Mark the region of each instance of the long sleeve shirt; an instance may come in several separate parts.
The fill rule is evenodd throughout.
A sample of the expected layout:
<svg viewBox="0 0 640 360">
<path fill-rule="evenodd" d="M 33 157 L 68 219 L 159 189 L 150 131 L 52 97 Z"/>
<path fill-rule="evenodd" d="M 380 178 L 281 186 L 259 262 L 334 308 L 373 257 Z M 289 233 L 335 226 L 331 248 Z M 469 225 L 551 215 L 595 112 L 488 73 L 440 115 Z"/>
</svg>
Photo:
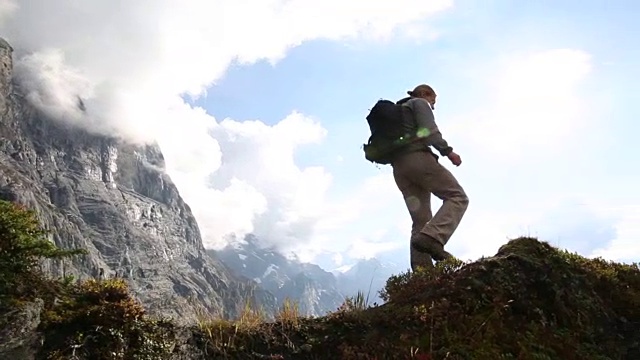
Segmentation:
<svg viewBox="0 0 640 360">
<path fill-rule="evenodd" d="M 434 114 L 428 102 L 422 98 L 411 97 L 400 100 L 398 103 L 411 109 L 413 117 L 414 124 L 410 124 L 415 127 L 415 134 L 417 138 L 424 138 L 424 143 L 428 146 L 432 146 L 443 156 L 447 156 L 453 150 L 452 148 L 443 137 L 436 124 Z"/>
</svg>

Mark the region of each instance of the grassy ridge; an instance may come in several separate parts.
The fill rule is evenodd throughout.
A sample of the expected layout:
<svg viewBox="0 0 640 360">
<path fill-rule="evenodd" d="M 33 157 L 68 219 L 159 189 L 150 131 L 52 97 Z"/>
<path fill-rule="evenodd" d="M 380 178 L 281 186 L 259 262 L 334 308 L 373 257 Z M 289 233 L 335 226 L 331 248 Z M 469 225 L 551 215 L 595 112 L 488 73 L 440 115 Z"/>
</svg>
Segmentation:
<svg viewBox="0 0 640 360">
<path fill-rule="evenodd" d="M 336 311 L 324 317 L 311 319 L 300 316 L 295 303 L 286 301 L 274 321 L 268 322 L 259 310 L 246 306 L 242 315 L 235 322 L 218 319 L 202 313 L 198 324 L 188 331 L 188 338 L 178 336 L 186 329 L 177 328 L 168 321 L 147 317 L 143 308 L 130 294 L 125 282 L 121 279 L 77 281 L 70 279 L 46 279 L 36 264 L 42 258 L 76 256 L 80 252 L 56 249 L 45 237 L 31 212 L 12 203 L 0 202 L 0 315 L 12 312 L 37 298 L 45 301 L 39 329 L 44 341 L 37 355 L 42 359 L 338 359 L 640 359 L 640 269 L 638 264 L 621 264 L 598 259 L 590 259 L 555 248 L 534 238 L 517 238 L 502 246 L 495 256 L 467 263 L 453 260 L 438 264 L 435 269 L 404 273 L 391 277 L 381 295 L 385 302 L 384 306 L 368 307 L 362 294 L 348 300 Z M 184 343 L 189 343 L 191 353 L 184 354 Z"/>
</svg>

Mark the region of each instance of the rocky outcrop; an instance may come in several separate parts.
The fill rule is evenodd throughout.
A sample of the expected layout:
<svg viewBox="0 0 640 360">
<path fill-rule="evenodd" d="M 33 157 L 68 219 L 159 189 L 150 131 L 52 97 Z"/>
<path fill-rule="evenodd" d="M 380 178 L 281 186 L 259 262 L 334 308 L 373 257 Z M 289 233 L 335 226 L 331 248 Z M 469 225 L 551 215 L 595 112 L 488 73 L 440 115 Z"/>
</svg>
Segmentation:
<svg viewBox="0 0 640 360">
<path fill-rule="evenodd" d="M 273 310 L 274 298 L 253 282 L 236 276 L 218 260 L 205 252 L 196 220 L 174 184 L 164 171 L 164 160 L 159 147 L 154 145 L 140 146 L 125 143 L 119 139 L 96 135 L 64 123 L 49 119 L 31 106 L 21 94 L 19 87 L 11 81 L 12 47 L 2 39 L 0 46 L 0 198 L 21 203 L 36 210 L 41 221 L 51 233 L 51 241 L 61 248 L 85 248 L 89 254 L 61 262 L 50 262 L 45 265 L 48 273 L 54 276 L 73 276 L 77 278 L 118 276 L 127 279 L 135 295 L 150 313 L 170 317 L 182 321 L 195 321 L 198 309 L 225 317 L 234 317 L 246 300 L 259 303 L 268 311 Z"/>
<path fill-rule="evenodd" d="M 6 314 L 0 315 L 0 358 L 5 359 L 14 359 L 18 360 L 25 359 L 34 359 L 38 350 L 42 343 L 42 334 L 37 331 L 40 321 L 40 317 L 43 307 L 43 300 L 37 299 L 36 301 L 26 304 L 21 309 L 16 309 Z"/>
<path fill-rule="evenodd" d="M 10 94 L 12 91 L 11 77 L 12 67 L 12 55 L 13 49 L 9 43 L 4 40 L 5 39 L 0 38 L 0 90 L 4 94 Z M 6 110 L 6 100 L 7 100 L 5 96 L 0 96 L 0 114 L 4 114 Z"/>
</svg>

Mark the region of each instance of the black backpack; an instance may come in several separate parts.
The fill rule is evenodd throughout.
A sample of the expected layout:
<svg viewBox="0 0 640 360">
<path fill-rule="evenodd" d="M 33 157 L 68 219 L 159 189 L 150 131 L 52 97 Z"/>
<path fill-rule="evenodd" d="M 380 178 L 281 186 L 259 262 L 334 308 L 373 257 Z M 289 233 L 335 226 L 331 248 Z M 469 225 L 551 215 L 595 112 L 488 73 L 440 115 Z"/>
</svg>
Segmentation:
<svg viewBox="0 0 640 360">
<path fill-rule="evenodd" d="M 368 140 L 368 143 L 363 145 L 366 160 L 379 164 L 390 164 L 396 151 L 403 147 L 408 140 L 404 133 L 403 124 L 403 112 L 402 107 L 389 100 L 381 99 L 374 105 L 366 119 L 369 125 L 371 135 Z"/>
</svg>

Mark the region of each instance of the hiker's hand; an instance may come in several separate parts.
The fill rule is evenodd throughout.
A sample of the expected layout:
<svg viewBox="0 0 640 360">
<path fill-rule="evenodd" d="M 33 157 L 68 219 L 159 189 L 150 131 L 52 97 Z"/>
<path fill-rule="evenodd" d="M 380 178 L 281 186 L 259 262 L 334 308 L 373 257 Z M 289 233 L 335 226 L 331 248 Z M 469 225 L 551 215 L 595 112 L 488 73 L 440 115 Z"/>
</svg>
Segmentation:
<svg viewBox="0 0 640 360">
<path fill-rule="evenodd" d="M 448 159 L 456 166 L 458 166 L 461 164 L 461 160 L 460 156 L 456 153 L 452 151 L 452 152 L 447 155 Z"/>
</svg>

